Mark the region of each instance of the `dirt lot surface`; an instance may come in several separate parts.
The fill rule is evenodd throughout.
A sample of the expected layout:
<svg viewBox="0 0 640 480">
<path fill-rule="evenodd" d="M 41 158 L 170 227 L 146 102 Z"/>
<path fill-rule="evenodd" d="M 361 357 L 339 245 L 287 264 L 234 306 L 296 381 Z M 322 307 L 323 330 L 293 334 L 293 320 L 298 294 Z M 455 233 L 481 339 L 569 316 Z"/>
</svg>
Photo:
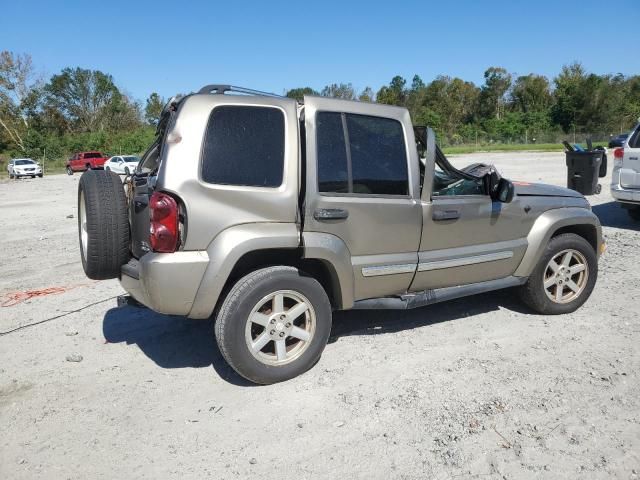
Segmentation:
<svg viewBox="0 0 640 480">
<path fill-rule="evenodd" d="M 116 307 L 115 296 L 123 292 L 117 281 L 92 282 L 84 278 L 78 252 L 76 194 L 78 175 L 0 183 L 1 238 L 0 293 L 4 297 L 17 291 L 62 287 L 67 290 L 0 308 L 0 331 L 75 311 L 62 317 L 0 337 L 0 479 L 98 479 L 129 478 L 223 479 L 244 478 L 488 479 L 541 478 L 636 478 L 640 473 L 640 318 L 639 228 L 611 199 L 606 178 L 602 194 L 589 198 L 604 226 L 608 249 L 600 264 L 600 277 L 590 301 L 575 314 L 551 318 L 530 313 L 521 306 L 511 291 L 492 293 L 407 312 L 381 311 L 338 312 L 335 316 L 332 337 L 320 362 L 307 374 L 286 383 L 265 387 L 250 386 L 226 366 L 214 343 L 211 322 L 163 316 L 142 308 Z M 507 178 L 565 184 L 564 155 L 555 153 L 470 154 L 453 160 L 460 166 L 477 160 L 495 163 Z"/>
</svg>

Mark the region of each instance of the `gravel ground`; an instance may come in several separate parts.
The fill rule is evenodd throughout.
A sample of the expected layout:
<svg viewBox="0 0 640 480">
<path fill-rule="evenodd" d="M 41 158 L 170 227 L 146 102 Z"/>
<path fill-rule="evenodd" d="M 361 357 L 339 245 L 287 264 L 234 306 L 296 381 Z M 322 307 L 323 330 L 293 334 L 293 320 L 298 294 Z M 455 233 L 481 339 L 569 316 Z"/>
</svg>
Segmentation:
<svg viewBox="0 0 640 480">
<path fill-rule="evenodd" d="M 0 209 L 5 227 L 1 240 L 0 294 L 59 286 L 68 290 L 0 309 L 0 331 L 82 309 L 56 319 L 0 337 L 0 479 L 216 478 L 365 478 L 369 479 L 528 478 L 636 478 L 640 472 L 640 372 L 638 306 L 640 280 L 638 228 L 611 199 L 606 178 L 602 194 L 589 198 L 603 225 L 609 249 L 600 262 L 600 277 L 591 299 L 577 313 L 553 318 L 529 313 L 505 290 L 406 312 L 360 311 L 336 313 L 331 340 L 320 362 L 309 373 L 285 383 L 266 387 L 250 386 L 226 366 L 214 343 L 211 322 L 185 320 L 131 307 L 116 308 L 114 296 L 123 293 L 117 281 L 92 282 L 84 277 L 79 260 L 75 202 L 78 177 L 57 176 L 0 183 Z M 507 178 L 565 184 L 564 155 L 560 153 L 512 153 L 463 155 L 452 160 L 459 165 L 482 160 L 496 164 Z"/>
</svg>

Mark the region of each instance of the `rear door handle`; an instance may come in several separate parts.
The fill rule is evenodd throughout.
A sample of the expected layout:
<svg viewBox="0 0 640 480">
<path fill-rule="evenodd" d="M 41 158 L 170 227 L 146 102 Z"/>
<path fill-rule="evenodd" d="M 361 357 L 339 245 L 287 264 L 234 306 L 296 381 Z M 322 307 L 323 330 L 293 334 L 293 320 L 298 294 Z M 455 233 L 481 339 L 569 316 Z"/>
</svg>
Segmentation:
<svg viewBox="0 0 640 480">
<path fill-rule="evenodd" d="M 452 220 L 460 218 L 460 210 L 438 210 L 434 211 L 432 217 L 434 221 Z"/>
<path fill-rule="evenodd" d="M 348 211 L 344 209 L 339 209 L 329 208 L 327 209 L 321 208 L 315 210 L 313 215 L 316 220 L 321 221 L 333 220 L 344 219 L 348 218 Z"/>
</svg>

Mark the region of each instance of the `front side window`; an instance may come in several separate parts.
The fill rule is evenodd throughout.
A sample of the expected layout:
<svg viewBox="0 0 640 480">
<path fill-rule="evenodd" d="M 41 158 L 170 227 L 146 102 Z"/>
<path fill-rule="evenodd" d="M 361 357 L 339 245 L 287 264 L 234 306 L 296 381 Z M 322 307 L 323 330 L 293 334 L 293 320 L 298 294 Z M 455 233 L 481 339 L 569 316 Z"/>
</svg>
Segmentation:
<svg viewBox="0 0 640 480">
<path fill-rule="evenodd" d="M 319 191 L 325 193 L 341 193 L 408 196 L 408 175 L 407 156 L 402 125 L 398 121 L 387 118 L 336 112 L 318 112 L 317 117 L 317 153 L 318 183 Z"/>
<path fill-rule="evenodd" d="M 485 195 L 484 186 L 481 179 L 468 179 L 463 177 L 456 172 L 442 169 L 437 163 L 434 171 L 433 193 L 433 197 L 457 195 Z"/>
<path fill-rule="evenodd" d="M 202 159 L 202 178 L 205 182 L 217 184 L 262 187 L 277 187 L 282 184 L 284 167 L 285 120 L 283 112 L 279 109 L 271 107 L 239 106 L 219 106 L 212 111 L 206 129 Z"/>
</svg>

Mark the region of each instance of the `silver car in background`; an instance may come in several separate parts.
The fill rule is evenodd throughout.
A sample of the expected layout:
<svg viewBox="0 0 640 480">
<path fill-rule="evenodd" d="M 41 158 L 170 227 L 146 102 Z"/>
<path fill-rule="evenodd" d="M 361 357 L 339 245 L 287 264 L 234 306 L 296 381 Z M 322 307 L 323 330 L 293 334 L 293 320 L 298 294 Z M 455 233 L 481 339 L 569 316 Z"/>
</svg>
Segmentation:
<svg viewBox="0 0 640 480">
<path fill-rule="evenodd" d="M 116 173 L 121 174 L 129 175 L 136 170 L 139 162 L 140 158 L 136 156 L 126 156 L 120 155 L 111 157 L 104 165 L 105 170 L 110 170 Z"/>
<path fill-rule="evenodd" d="M 612 173 L 611 194 L 618 203 L 625 209 L 633 220 L 640 220 L 640 122 L 628 137 L 621 147 L 613 150 L 614 164 Z"/>
<path fill-rule="evenodd" d="M 43 177 L 43 172 L 41 166 L 33 160 L 28 158 L 11 159 L 7 166 L 8 175 L 11 179 L 29 176 L 34 179 L 37 176 L 41 178 Z"/>
</svg>

